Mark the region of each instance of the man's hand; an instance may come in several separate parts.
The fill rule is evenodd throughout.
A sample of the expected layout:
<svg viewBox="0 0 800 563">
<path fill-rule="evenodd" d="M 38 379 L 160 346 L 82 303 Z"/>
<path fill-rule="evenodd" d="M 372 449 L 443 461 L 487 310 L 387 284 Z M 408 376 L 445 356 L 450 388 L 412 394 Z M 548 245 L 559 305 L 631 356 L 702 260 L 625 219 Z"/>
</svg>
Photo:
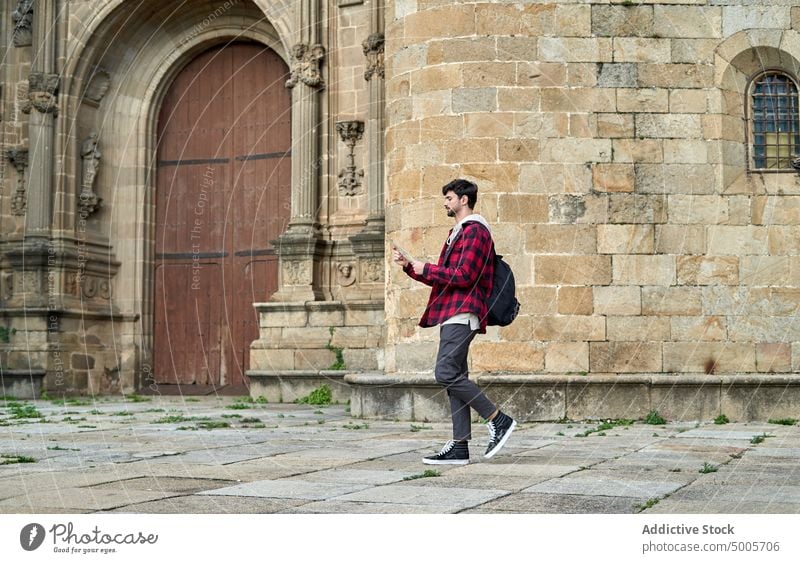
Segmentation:
<svg viewBox="0 0 800 563">
<path fill-rule="evenodd" d="M 393 261 L 398 264 L 402 267 L 404 268 L 409 262 L 408 260 L 404 258 L 402 254 L 397 250 L 393 248 Z"/>
<path fill-rule="evenodd" d="M 411 262 L 411 265 L 416 275 L 423 275 L 424 271 L 425 263 L 421 261 L 417 260 L 418 261 Z"/>
</svg>

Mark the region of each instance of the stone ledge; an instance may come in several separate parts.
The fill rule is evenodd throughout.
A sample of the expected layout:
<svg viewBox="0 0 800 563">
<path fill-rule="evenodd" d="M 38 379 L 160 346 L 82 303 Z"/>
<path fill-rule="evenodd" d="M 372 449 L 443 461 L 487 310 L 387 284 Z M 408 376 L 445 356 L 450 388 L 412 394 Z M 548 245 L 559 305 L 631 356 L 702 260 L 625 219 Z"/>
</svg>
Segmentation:
<svg viewBox="0 0 800 563">
<path fill-rule="evenodd" d="M 9 370 L 0 368 L 0 388 L 2 389 L 3 397 L 12 397 L 22 399 L 38 399 L 41 395 L 44 378 L 46 373 L 43 369 L 39 370 L 35 369 L 31 370 Z"/>
<path fill-rule="evenodd" d="M 281 370 L 277 371 L 261 370 L 248 370 L 246 374 L 250 380 L 250 397 L 257 398 L 262 395 L 270 402 L 292 402 L 307 395 L 312 391 L 326 383 L 331 389 L 333 402 L 346 403 L 351 397 L 351 391 L 348 385 L 343 382 L 346 371 L 322 370 Z"/>
<path fill-rule="evenodd" d="M 798 418 L 800 414 L 800 375 L 771 375 L 747 374 L 722 376 L 699 374 L 666 375 L 662 374 L 596 374 L 584 376 L 570 375 L 483 374 L 475 377 L 475 382 L 484 389 L 491 399 L 523 421 L 642 418 L 654 409 L 668 420 L 707 420 L 723 414 L 733 421 L 766 420 L 772 418 Z M 450 418 L 446 394 L 435 382 L 432 374 L 409 374 L 351 373 L 343 378 L 352 390 L 351 413 L 355 416 L 412 420 L 444 421 Z"/>
</svg>

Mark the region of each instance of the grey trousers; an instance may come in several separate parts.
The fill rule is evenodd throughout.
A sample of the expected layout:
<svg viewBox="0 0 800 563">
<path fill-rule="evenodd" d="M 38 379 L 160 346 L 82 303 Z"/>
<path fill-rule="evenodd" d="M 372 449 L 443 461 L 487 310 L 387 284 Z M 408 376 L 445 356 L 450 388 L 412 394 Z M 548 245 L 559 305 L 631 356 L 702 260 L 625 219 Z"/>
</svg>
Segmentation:
<svg viewBox="0 0 800 563">
<path fill-rule="evenodd" d="M 485 395 L 476 384 L 468 379 L 468 365 L 467 361 L 470 345 L 477 332 L 470 329 L 468 324 L 448 324 L 440 326 L 440 341 L 435 370 L 435 380 L 445 388 L 449 396 L 453 427 L 453 440 L 471 440 L 471 416 L 470 407 L 474 408 L 485 420 L 496 410 L 495 406 Z"/>
</svg>

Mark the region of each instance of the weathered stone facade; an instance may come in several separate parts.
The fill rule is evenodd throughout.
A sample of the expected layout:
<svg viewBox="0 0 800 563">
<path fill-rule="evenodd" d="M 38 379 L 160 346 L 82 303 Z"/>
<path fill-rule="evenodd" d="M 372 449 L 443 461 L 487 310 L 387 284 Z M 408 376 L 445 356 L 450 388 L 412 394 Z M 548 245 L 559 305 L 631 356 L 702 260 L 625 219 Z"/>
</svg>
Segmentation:
<svg viewBox="0 0 800 563">
<path fill-rule="evenodd" d="M 545 374 L 593 376 L 632 374 L 644 386 L 639 403 L 658 404 L 649 394 L 657 374 L 693 376 L 693 385 L 711 385 L 719 398 L 718 376 L 796 372 L 800 347 L 797 320 L 800 292 L 797 265 L 800 182 L 792 166 L 779 171 L 753 169 L 751 150 L 751 80 L 765 70 L 781 70 L 796 81 L 800 67 L 800 9 L 787 2 L 706 1 L 455 3 L 432 0 L 396 0 L 387 6 L 387 236 L 419 256 L 434 259 L 451 221 L 442 212 L 439 189 L 450 178 L 463 176 L 477 182 L 481 190 L 477 208 L 493 225 L 498 249 L 514 267 L 522 314 L 510 327 L 491 330 L 472 345 L 471 365 L 474 372 Z M 434 333 L 415 326 L 429 291 L 392 268 L 387 291 L 387 372 L 398 374 L 428 371 L 436 346 Z M 568 414 L 577 399 L 561 395 L 558 416 Z M 597 416 L 613 411 L 593 404 Z M 684 415 L 692 416 L 703 409 L 688 408 Z"/>
<path fill-rule="evenodd" d="M 668 407 L 679 416 L 705 416 L 729 405 L 736 382 L 784 388 L 774 413 L 797 409 L 795 372 L 800 368 L 800 182 L 793 166 L 766 169 L 755 166 L 753 83 L 764 71 L 777 72 L 796 85 L 800 72 L 800 9 L 788 1 L 709 0 L 457 2 L 446 0 L 265 0 L 127 3 L 116 0 L 71 0 L 57 18 L 54 1 L 22 2 L 0 15 L 2 46 L 2 320 L 14 333 L 0 348 L 2 368 L 46 373 L 44 388 L 67 392 L 113 392 L 139 389 L 151 382 L 153 338 L 153 131 L 163 93 L 185 62 L 214 45 L 242 38 L 270 46 L 287 64 L 292 100 L 292 193 L 289 229 L 273 244 L 280 261 L 280 287 L 269 303 L 257 304 L 262 329 L 250 352 L 251 394 L 289 401 L 322 381 L 332 381 L 343 399 L 348 393 L 339 376 L 326 371 L 341 356 L 350 375 L 355 413 L 396 416 L 438 416 L 437 406 L 414 408 L 413 394 L 436 403 L 442 394 L 428 389 L 437 333 L 416 326 L 429 292 L 387 261 L 387 239 L 433 261 L 452 223 L 442 211 L 440 186 L 457 176 L 472 179 L 481 187 L 477 210 L 492 223 L 497 247 L 514 268 L 523 313 L 510 327 L 492 329 L 472 345 L 471 368 L 487 384 L 507 386 L 528 418 L 625 414 L 623 406 L 680 404 L 662 393 L 676 384 L 716 395 L 695 408 Z M 390 382 L 412 394 L 392 396 L 384 387 Z M 619 390 L 617 406 L 607 400 Z"/>
</svg>

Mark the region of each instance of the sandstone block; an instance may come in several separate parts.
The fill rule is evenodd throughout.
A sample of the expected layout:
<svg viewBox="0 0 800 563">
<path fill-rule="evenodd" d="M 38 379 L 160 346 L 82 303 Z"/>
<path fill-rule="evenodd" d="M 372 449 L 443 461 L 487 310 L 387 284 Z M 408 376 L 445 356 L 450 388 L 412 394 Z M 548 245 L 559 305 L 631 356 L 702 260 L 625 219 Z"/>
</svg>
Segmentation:
<svg viewBox="0 0 800 563">
<path fill-rule="evenodd" d="M 593 185 L 596 190 L 602 192 L 634 192 L 635 173 L 633 164 L 615 163 L 597 163 L 592 166 L 593 176 Z"/>
<path fill-rule="evenodd" d="M 639 87 L 676 88 L 713 88 L 713 65 L 687 64 L 656 64 L 644 63 L 639 66 Z"/>
<path fill-rule="evenodd" d="M 702 288 L 702 306 L 703 314 L 710 315 L 770 315 L 770 288 L 750 288 L 738 286 L 707 286 Z"/>
<path fill-rule="evenodd" d="M 740 259 L 740 277 L 742 285 L 750 287 L 765 286 L 784 286 L 790 284 L 791 275 L 790 258 L 785 256 L 742 256 Z"/>
<path fill-rule="evenodd" d="M 614 90 L 589 88 L 543 88 L 541 94 L 541 110 L 545 112 L 582 112 L 613 111 L 616 107 L 616 96 Z"/>
<path fill-rule="evenodd" d="M 552 342 L 547 346 L 545 354 L 545 371 L 552 373 L 586 372 L 589 368 L 589 344 L 586 342 Z"/>
<path fill-rule="evenodd" d="M 582 63 L 568 63 L 565 65 L 567 72 L 567 84 L 577 87 L 593 87 L 597 86 L 598 67 L 595 63 L 586 62 Z"/>
<path fill-rule="evenodd" d="M 499 201 L 499 220 L 502 222 L 525 223 L 543 223 L 547 221 L 549 212 L 549 205 L 547 196 L 543 195 L 527 194 L 501 194 Z"/>
<path fill-rule="evenodd" d="M 781 196 L 757 196 L 753 198 L 753 211 L 752 215 L 754 224 L 765 225 L 796 225 L 800 224 L 800 197 L 796 196 L 783 195 Z"/>
<path fill-rule="evenodd" d="M 593 289 L 590 287 L 571 287 L 567 286 L 558 288 L 557 308 L 557 312 L 562 315 L 593 315 Z"/>
<path fill-rule="evenodd" d="M 705 227 L 702 225 L 655 225 L 655 252 L 661 254 L 704 254 L 706 251 L 705 234 Z"/>
<path fill-rule="evenodd" d="M 531 37 L 537 37 L 545 34 L 552 30 L 555 24 L 555 4 L 534 4 L 524 5 L 499 3 L 501 4 L 479 4 L 475 11 L 477 35 L 519 35 Z"/>
<path fill-rule="evenodd" d="M 550 196 L 549 218 L 551 223 L 559 223 L 563 224 L 574 223 L 605 223 L 608 219 L 608 201 L 606 195 L 578 195 Z"/>
<path fill-rule="evenodd" d="M 544 162 L 578 163 L 595 162 L 610 162 L 612 154 L 610 140 L 600 139 L 547 139 L 541 141 L 541 157 Z"/>
<path fill-rule="evenodd" d="M 667 196 L 657 195 L 623 194 L 612 194 L 609 198 L 609 223 L 623 223 L 644 224 L 665 223 L 667 219 Z"/>
<path fill-rule="evenodd" d="M 739 258 L 734 256 L 677 256 L 677 265 L 678 284 L 683 285 L 736 285 L 739 281 Z"/>
<path fill-rule="evenodd" d="M 606 321 L 607 325 L 607 337 L 609 341 L 641 341 L 645 334 L 650 341 L 667 341 L 671 339 L 670 332 L 670 324 L 669 317 L 645 316 L 608 316 Z"/>
<path fill-rule="evenodd" d="M 464 86 L 475 88 L 480 87 L 511 86 L 516 86 L 516 64 L 513 62 L 490 62 L 485 61 L 477 63 L 461 63 L 461 68 L 462 82 Z"/>
<path fill-rule="evenodd" d="M 629 63 L 602 63 L 600 67 L 597 83 L 598 87 L 611 88 L 635 88 L 637 85 L 637 68 L 635 64 Z"/>
<path fill-rule="evenodd" d="M 684 140 L 695 138 L 700 138 L 702 131 L 700 116 L 689 114 L 648 114 L 644 113 L 636 116 L 636 134 L 641 137 L 662 138 L 674 138 Z"/>
<path fill-rule="evenodd" d="M 513 87 L 515 88 L 498 88 L 498 109 L 500 112 L 515 111 L 520 111 L 525 112 L 538 110 L 540 106 L 540 90 L 535 88 Z"/>
<path fill-rule="evenodd" d="M 522 312 L 526 314 L 535 315 L 541 315 L 554 314 L 557 309 L 557 290 L 553 287 L 547 287 L 527 286 L 521 287 L 517 286 L 518 299 L 522 305 Z"/>
<path fill-rule="evenodd" d="M 669 94 L 668 90 L 659 88 L 647 88 L 643 89 L 635 88 L 622 88 L 617 91 L 617 108 L 619 112 L 640 113 L 664 113 L 668 111 L 669 105 Z M 641 131 L 638 133 L 640 137 L 655 135 L 647 135 Z M 641 116 L 637 116 L 637 120 L 641 120 Z"/>
<path fill-rule="evenodd" d="M 769 254 L 774 255 L 795 255 L 800 254 L 800 227 L 794 226 L 773 226 L 768 228 L 768 240 Z"/>
<path fill-rule="evenodd" d="M 639 36 L 644 37 L 652 36 L 653 24 L 653 10 L 651 6 L 592 5 L 591 14 L 591 30 L 594 35 L 605 37 Z"/>
<path fill-rule="evenodd" d="M 525 246 L 526 252 L 534 254 L 593 254 L 597 248 L 596 227 L 584 225 L 533 224 L 526 229 L 526 239 Z"/>
<path fill-rule="evenodd" d="M 458 3 L 444 6 L 439 8 L 411 13 L 404 18 L 404 41 L 408 44 L 421 42 L 433 38 L 474 36 L 476 32 L 475 9 L 474 5 Z"/>
<path fill-rule="evenodd" d="M 605 339 L 605 318 L 600 316 L 550 316 L 548 317 L 533 317 L 531 339 L 539 341 L 555 341 L 559 342 L 570 341 L 597 341 Z"/>
<path fill-rule="evenodd" d="M 710 194 L 715 192 L 716 176 L 713 166 L 701 164 L 665 164 L 661 165 L 641 163 L 635 165 L 636 182 L 637 192 L 641 193 L 664 194 Z"/>
<path fill-rule="evenodd" d="M 687 39 L 675 38 L 671 40 L 671 61 L 677 63 L 693 63 L 708 64 L 713 63 L 714 57 L 714 52 L 719 43 L 717 39 Z"/>
<path fill-rule="evenodd" d="M 702 164 L 709 161 L 708 146 L 708 142 L 699 140 L 689 140 L 665 139 L 663 145 L 665 163 L 690 164 Z"/>
<path fill-rule="evenodd" d="M 723 341 L 727 339 L 726 318 L 718 316 L 696 317 L 686 317 L 674 316 L 670 317 L 671 327 L 671 339 L 675 341 L 687 341 L 691 342 L 714 341 Z"/>
<path fill-rule="evenodd" d="M 493 87 L 485 88 L 461 88 L 452 90 L 452 111 L 456 113 L 497 111 L 497 88 Z M 432 112 L 424 115 L 432 115 L 437 112 Z"/>
<path fill-rule="evenodd" d="M 544 285 L 608 285 L 611 280 L 611 256 L 554 256 L 542 255 L 535 257 L 534 273 L 536 283 Z"/>
<path fill-rule="evenodd" d="M 447 143 L 445 149 L 444 162 L 455 164 L 467 162 L 495 162 L 497 159 L 497 150 L 498 143 L 496 139 L 486 138 L 467 138 L 461 140 L 457 143 Z"/>
<path fill-rule="evenodd" d="M 687 114 L 696 113 L 705 113 L 708 109 L 708 98 L 705 90 L 675 89 L 670 91 L 669 96 L 669 111 L 673 113 L 683 113 Z"/>
<path fill-rule="evenodd" d="M 497 59 L 501 61 L 536 61 L 538 56 L 538 41 L 537 37 L 524 36 L 513 36 L 509 37 L 497 37 Z M 515 68 L 512 68 L 512 73 L 516 76 Z M 493 60 L 494 58 L 487 60 Z"/>
<path fill-rule="evenodd" d="M 668 196 L 668 209 L 670 224 L 701 224 L 708 225 L 723 224 L 728 221 L 728 203 L 726 198 L 719 196 L 689 195 L 678 194 Z"/>
<path fill-rule="evenodd" d="M 663 344 L 664 364 L 664 371 L 680 373 L 704 373 L 725 374 L 746 373 L 755 371 L 755 344 L 724 342 L 719 343 L 675 342 Z"/>
<path fill-rule="evenodd" d="M 584 6 L 574 5 L 557 5 L 555 15 L 555 35 L 567 37 L 587 37 L 592 35 L 592 9 L 589 5 Z"/>
<path fill-rule="evenodd" d="M 592 372 L 611 373 L 636 373 L 661 372 L 662 358 L 661 344 L 644 342 L 591 342 L 590 347 L 590 367 Z"/>
<path fill-rule="evenodd" d="M 539 54 L 540 60 L 550 62 L 610 62 L 612 58 L 612 40 L 607 38 L 574 38 L 540 37 L 539 44 Z"/>
<path fill-rule="evenodd" d="M 625 255 L 613 255 L 613 280 L 615 284 L 652 285 L 674 285 L 676 277 L 675 259 L 671 256 Z"/>
<path fill-rule="evenodd" d="M 528 342 L 489 342 L 477 341 L 470 347 L 470 362 L 472 371 L 490 371 L 501 372 L 505 371 L 520 372 L 534 372 L 541 371 L 544 367 L 544 351 L 539 344 Z"/>
<path fill-rule="evenodd" d="M 723 11 L 723 23 L 722 30 L 725 38 L 743 30 L 760 29 L 788 29 L 791 23 L 790 6 L 724 6 Z"/>
<path fill-rule="evenodd" d="M 756 345 L 756 366 L 758 372 L 765 373 L 784 373 L 792 371 L 792 344 L 782 342 L 780 343 L 760 343 Z"/>
<path fill-rule="evenodd" d="M 613 61 L 618 62 L 645 63 L 657 63 L 664 64 L 671 62 L 670 44 L 670 40 L 663 38 L 647 38 L 615 37 L 613 40 Z"/>
<path fill-rule="evenodd" d="M 512 137 L 514 130 L 514 115 L 510 113 L 492 113 L 488 114 L 480 113 L 470 113 L 463 116 L 466 129 L 466 135 L 473 138 L 490 137 Z"/>
<path fill-rule="evenodd" d="M 633 116 L 613 113 L 600 113 L 595 115 L 597 135 L 604 138 L 617 138 L 632 137 L 634 132 L 634 125 Z"/>
<path fill-rule="evenodd" d="M 498 160 L 508 162 L 527 162 L 539 160 L 539 143 L 537 139 L 500 139 L 498 142 Z"/>
<path fill-rule="evenodd" d="M 601 254 L 648 254 L 654 252 L 654 225 L 646 225 L 627 224 L 623 225 L 597 225 L 597 252 Z"/>
<path fill-rule="evenodd" d="M 463 84 L 461 70 L 458 65 L 438 65 L 434 66 L 426 66 L 410 73 L 410 90 L 411 94 L 417 95 L 432 91 L 442 90 L 459 87 Z"/>
<path fill-rule="evenodd" d="M 666 316 L 679 315 L 699 315 L 703 313 L 702 296 L 700 288 L 684 287 L 643 287 L 642 292 L 642 315 Z"/>
<path fill-rule="evenodd" d="M 594 298 L 594 314 L 599 315 L 637 315 L 641 314 L 641 288 L 637 287 L 628 287 L 605 286 L 593 288 Z"/>
<path fill-rule="evenodd" d="M 732 255 L 755 254 L 768 254 L 768 228 L 757 226 L 709 226 L 708 231 L 708 246 L 710 254 L 727 254 Z"/>
<path fill-rule="evenodd" d="M 463 89 L 454 90 L 452 94 L 450 89 L 445 90 L 431 91 L 425 93 L 425 95 L 416 96 L 409 99 L 411 103 L 410 113 L 402 115 L 397 114 L 389 121 L 404 121 L 412 119 L 421 119 L 432 116 L 443 115 L 447 115 L 453 112 L 460 113 L 452 108 L 452 100 L 456 97 L 457 93 L 463 92 Z M 412 149 L 415 147 L 406 147 L 406 150 Z M 426 162 L 431 162 L 431 159 L 425 159 Z M 479 111 L 477 110 L 461 110 L 464 111 Z"/>
<path fill-rule="evenodd" d="M 615 162 L 648 163 L 659 163 L 663 162 L 663 141 L 656 139 L 613 139 L 613 153 Z"/>
<path fill-rule="evenodd" d="M 729 339 L 738 342 L 753 342 L 757 343 L 770 342 L 789 342 L 800 341 L 800 323 L 789 317 L 740 316 L 732 319 L 729 323 Z"/>
<path fill-rule="evenodd" d="M 428 65 L 436 65 L 443 63 L 450 63 L 495 60 L 497 56 L 497 43 L 495 37 L 471 37 L 469 38 L 457 38 L 438 41 L 431 41 L 428 46 Z M 434 53 L 440 53 L 437 58 Z"/>
<path fill-rule="evenodd" d="M 668 6 L 656 5 L 654 9 L 654 22 L 653 29 L 655 34 L 662 37 L 689 38 L 717 38 L 722 37 L 722 28 L 723 16 L 722 8 L 707 6 L 698 7 L 688 6 Z"/>
</svg>

